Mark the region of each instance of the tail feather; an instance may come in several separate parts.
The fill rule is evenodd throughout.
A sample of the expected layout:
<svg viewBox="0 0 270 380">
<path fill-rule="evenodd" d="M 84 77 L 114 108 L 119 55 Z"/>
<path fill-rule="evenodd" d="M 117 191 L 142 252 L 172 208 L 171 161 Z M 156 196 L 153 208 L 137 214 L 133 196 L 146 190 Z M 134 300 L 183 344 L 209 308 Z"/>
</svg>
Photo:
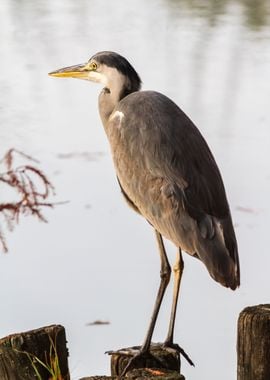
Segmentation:
<svg viewBox="0 0 270 380">
<path fill-rule="evenodd" d="M 213 223 L 215 231 L 213 238 L 204 238 L 199 232 L 196 247 L 196 253 L 206 266 L 212 278 L 223 286 L 228 287 L 234 290 L 240 285 L 240 269 L 237 244 L 230 214 L 227 218 L 220 220 L 213 218 Z"/>
</svg>

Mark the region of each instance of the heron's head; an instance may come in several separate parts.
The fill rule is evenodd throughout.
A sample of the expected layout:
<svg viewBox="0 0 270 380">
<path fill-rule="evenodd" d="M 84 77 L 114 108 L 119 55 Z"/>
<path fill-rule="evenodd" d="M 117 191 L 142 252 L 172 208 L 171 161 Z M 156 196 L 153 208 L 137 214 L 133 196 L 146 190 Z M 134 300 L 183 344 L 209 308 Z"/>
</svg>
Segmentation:
<svg viewBox="0 0 270 380">
<path fill-rule="evenodd" d="M 66 67 L 49 73 L 50 76 L 59 77 L 69 77 L 87 80 L 94 82 L 100 83 L 111 91 L 117 90 L 117 91 L 121 92 L 121 98 L 132 92 L 140 90 L 141 84 L 140 77 L 130 63 L 122 56 L 114 52 L 104 51 L 105 52 L 100 52 L 91 57 L 87 63 Z"/>
</svg>

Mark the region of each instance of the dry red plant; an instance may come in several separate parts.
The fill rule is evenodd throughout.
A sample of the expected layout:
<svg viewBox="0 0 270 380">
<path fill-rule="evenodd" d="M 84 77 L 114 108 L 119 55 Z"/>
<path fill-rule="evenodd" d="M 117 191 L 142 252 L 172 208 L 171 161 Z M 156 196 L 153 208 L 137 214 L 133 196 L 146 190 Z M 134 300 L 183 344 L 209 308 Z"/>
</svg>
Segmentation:
<svg viewBox="0 0 270 380">
<path fill-rule="evenodd" d="M 16 200 L 14 201 L 2 203 L 0 198 L 0 216 L 5 223 L 8 229 L 12 230 L 16 224 L 18 224 L 20 215 L 35 215 L 40 221 L 47 222 L 42 212 L 42 208 L 47 207 L 52 208 L 54 205 L 46 200 L 54 193 L 54 187 L 42 171 L 31 163 L 38 163 L 38 161 L 22 152 L 15 149 L 10 149 L 0 161 L 0 188 L 5 185 L 6 185 L 16 193 Z M 0 221 L 0 250 L 7 252 L 8 249 L 3 231 L 1 220 Z M 26 160 L 28 164 L 16 166 L 15 162 L 18 158 Z"/>
</svg>

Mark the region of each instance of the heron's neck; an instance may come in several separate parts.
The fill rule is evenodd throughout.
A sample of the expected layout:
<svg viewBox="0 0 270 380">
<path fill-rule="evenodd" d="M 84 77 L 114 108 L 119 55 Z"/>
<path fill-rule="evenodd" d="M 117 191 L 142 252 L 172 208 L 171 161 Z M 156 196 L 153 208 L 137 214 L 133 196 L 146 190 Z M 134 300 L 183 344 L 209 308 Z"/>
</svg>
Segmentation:
<svg viewBox="0 0 270 380">
<path fill-rule="evenodd" d="M 113 110 L 118 103 L 120 99 L 118 97 L 118 99 L 113 96 L 112 95 L 109 89 L 105 88 L 104 87 L 99 96 L 99 111 L 102 122 L 104 126 L 106 125 L 109 118 L 113 111 Z"/>
<path fill-rule="evenodd" d="M 129 94 L 134 91 L 129 85 L 129 80 L 119 73 L 118 75 L 112 75 L 108 80 L 105 89 L 104 87 L 99 96 L 99 112 L 104 126 L 105 126 L 110 116 L 117 105 L 120 101 L 122 99 Z"/>
</svg>

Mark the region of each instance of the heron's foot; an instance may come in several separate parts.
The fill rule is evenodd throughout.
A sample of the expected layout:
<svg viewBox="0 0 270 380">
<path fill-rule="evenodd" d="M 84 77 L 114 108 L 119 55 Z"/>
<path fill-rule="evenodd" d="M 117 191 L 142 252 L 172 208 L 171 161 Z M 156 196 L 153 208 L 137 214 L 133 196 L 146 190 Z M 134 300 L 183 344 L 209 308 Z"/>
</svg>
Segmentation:
<svg viewBox="0 0 270 380">
<path fill-rule="evenodd" d="M 127 357 L 127 361 L 124 365 L 124 369 L 121 371 L 120 378 L 124 377 L 128 371 L 129 371 L 135 368 L 141 368 L 145 367 L 144 363 L 146 363 L 148 359 L 149 359 L 153 356 L 152 355 L 149 350 L 143 350 L 138 346 L 134 347 L 128 348 L 127 349 L 123 349 L 115 351 L 107 351 L 106 353 L 110 355 L 118 355 L 125 356 Z"/>
<path fill-rule="evenodd" d="M 140 351 L 137 353 L 132 357 L 130 359 L 126 366 L 121 374 L 121 376 L 125 376 L 126 373 L 131 370 L 138 367 L 138 366 L 140 367 L 139 363 L 144 362 L 148 359 L 151 355 L 149 351 Z"/>
<path fill-rule="evenodd" d="M 113 350 L 106 351 L 105 354 L 112 355 L 120 355 L 133 357 L 134 356 L 140 352 L 139 346 L 134 346 L 136 347 L 125 348 L 118 350 L 115 351 Z"/>
<path fill-rule="evenodd" d="M 188 354 L 184 351 L 184 349 L 177 344 L 169 341 L 165 341 L 162 346 L 165 350 L 167 349 L 171 349 L 178 352 L 179 353 L 184 357 L 191 366 L 195 366 L 193 362 L 190 358 Z"/>
</svg>

